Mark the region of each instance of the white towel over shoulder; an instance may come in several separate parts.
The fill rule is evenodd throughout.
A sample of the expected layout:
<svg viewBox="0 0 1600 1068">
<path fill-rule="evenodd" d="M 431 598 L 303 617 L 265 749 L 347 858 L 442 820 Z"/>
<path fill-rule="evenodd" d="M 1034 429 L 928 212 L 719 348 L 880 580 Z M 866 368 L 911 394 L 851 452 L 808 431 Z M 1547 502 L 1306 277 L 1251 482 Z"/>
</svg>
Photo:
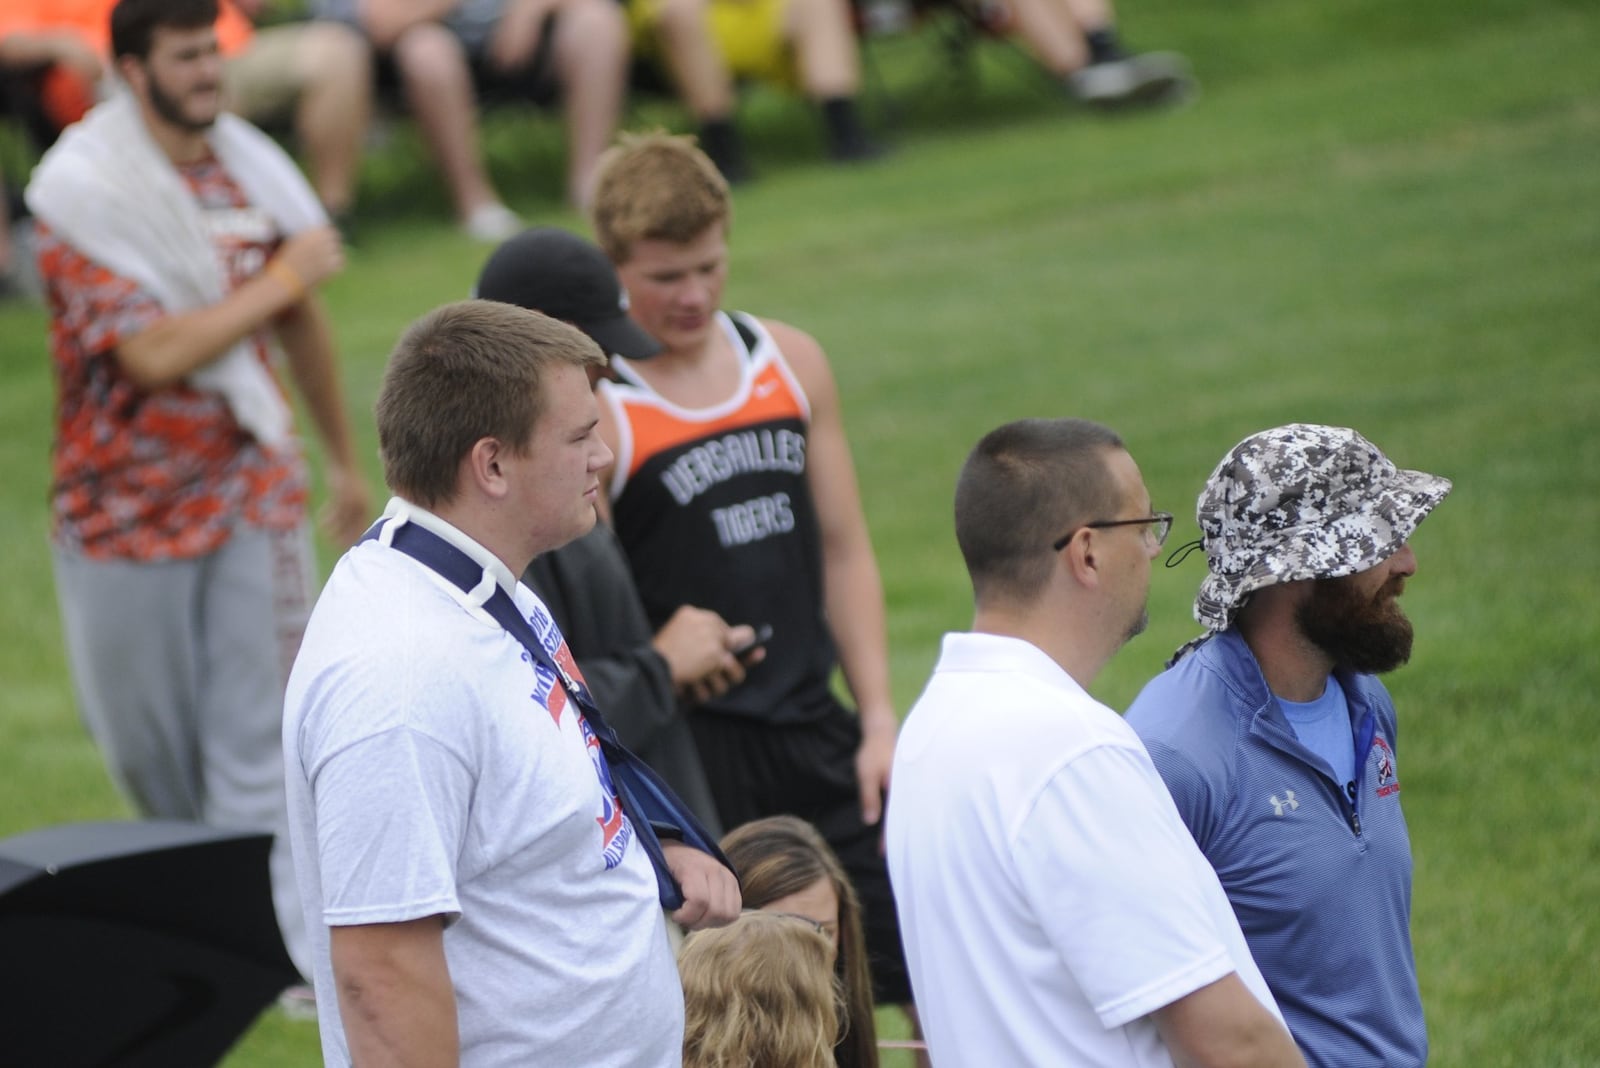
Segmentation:
<svg viewBox="0 0 1600 1068">
<path fill-rule="evenodd" d="M 149 135 L 133 97 L 122 91 L 67 129 L 37 165 L 25 194 L 29 208 L 67 243 L 108 270 L 137 282 L 174 313 L 218 303 L 226 295 L 226 275 L 203 223 L 201 210 L 170 160 Z M 286 236 L 327 222 L 327 215 L 290 157 L 265 134 L 239 117 L 224 112 L 206 135 L 213 152 L 253 205 L 265 211 Z M 293 419 L 277 383 L 245 340 L 187 378 L 191 385 L 222 394 L 239 424 L 264 445 L 279 445 L 291 437 Z"/>
</svg>

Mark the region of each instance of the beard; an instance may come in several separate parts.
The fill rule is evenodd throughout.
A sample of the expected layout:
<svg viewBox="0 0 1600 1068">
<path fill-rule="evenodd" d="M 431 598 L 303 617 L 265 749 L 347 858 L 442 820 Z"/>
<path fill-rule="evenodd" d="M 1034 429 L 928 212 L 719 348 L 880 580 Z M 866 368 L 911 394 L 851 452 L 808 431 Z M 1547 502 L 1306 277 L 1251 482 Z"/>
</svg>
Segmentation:
<svg viewBox="0 0 1600 1068">
<path fill-rule="evenodd" d="M 1395 575 L 1369 597 L 1349 578 L 1316 580 L 1310 597 L 1296 609 L 1295 620 L 1302 634 L 1333 660 L 1336 665 L 1358 673 L 1382 674 L 1408 662 L 1413 642 L 1413 627 L 1397 602 L 1404 585 L 1404 576 Z"/>
<path fill-rule="evenodd" d="M 167 92 L 152 75 L 147 80 L 147 93 L 151 107 L 162 120 L 188 133 L 200 133 L 209 129 L 215 124 L 216 116 L 215 112 L 202 119 L 193 118 L 184 109 L 182 96 Z M 196 88 L 210 90 L 216 87 L 203 86 Z"/>
</svg>

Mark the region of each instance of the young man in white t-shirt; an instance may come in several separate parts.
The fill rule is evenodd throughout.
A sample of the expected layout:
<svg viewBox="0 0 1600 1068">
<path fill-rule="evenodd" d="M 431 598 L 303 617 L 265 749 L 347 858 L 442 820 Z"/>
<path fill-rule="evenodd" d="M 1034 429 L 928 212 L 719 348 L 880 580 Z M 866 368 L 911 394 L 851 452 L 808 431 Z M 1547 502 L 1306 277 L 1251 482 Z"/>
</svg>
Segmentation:
<svg viewBox="0 0 1600 1068">
<path fill-rule="evenodd" d="M 1084 690 L 1119 647 L 1144 627 L 1150 564 L 1172 523 L 1170 514 L 1154 513 L 1138 468 L 1113 431 L 1082 420 L 1027 420 L 1002 426 L 981 440 L 963 467 L 956 494 L 956 532 L 973 584 L 977 611 L 971 633 L 947 635 L 933 677 L 904 724 L 894 762 L 887 820 L 888 857 L 917 1002 L 935 1065 L 1220 1066 L 1300 1067 L 1304 1064 L 1258 971 L 1213 871 L 1196 848 L 1142 745 L 1117 715 Z"/>
<path fill-rule="evenodd" d="M 471 300 L 436 310 L 409 328 L 391 356 L 375 409 L 386 478 L 395 492 L 377 532 L 341 559 L 316 606 L 289 684 L 284 729 L 291 835 L 313 945 L 324 1056 L 328 1064 L 572 1065 L 674 1068 L 681 1060 L 683 1005 L 641 827 L 623 810 L 595 731 L 580 710 L 581 674 L 545 605 L 517 579 L 535 556 L 587 532 L 594 524 L 599 472 L 612 458 L 595 432 L 598 414 L 585 368 L 604 362 L 596 345 L 570 326 L 510 305 Z M 667 840 L 664 859 L 686 900 L 672 918 L 689 927 L 729 922 L 741 905 L 734 874 L 704 852 Z M 453 557 L 471 577 L 458 586 L 404 549 L 420 539 Z M 531 629 L 526 647 L 489 612 L 504 592 Z"/>
</svg>

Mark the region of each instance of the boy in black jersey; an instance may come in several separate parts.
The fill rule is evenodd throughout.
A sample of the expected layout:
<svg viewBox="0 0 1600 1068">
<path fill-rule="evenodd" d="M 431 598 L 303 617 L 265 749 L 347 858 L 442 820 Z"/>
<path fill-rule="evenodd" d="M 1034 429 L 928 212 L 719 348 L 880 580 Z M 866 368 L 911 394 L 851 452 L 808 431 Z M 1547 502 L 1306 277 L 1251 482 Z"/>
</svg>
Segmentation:
<svg viewBox="0 0 1600 1068">
<path fill-rule="evenodd" d="M 727 270 L 728 190 L 714 164 L 687 139 L 655 134 L 628 139 L 602 157 L 593 204 L 595 233 L 628 290 L 631 317 L 664 347 L 648 364 L 614 360 L 617 381 L 601 385 L 601 432 L 617 456 L 606 478 L 613 517 L 649 615 L 656 626 L 683 602 L 704 605 L 731 622 L 772 626 L 767 655 L 742 685 L 698 708 L 691 721 L 725 826 L 784 812 L 813 821 L 841 857 L 863 901 L 878 1000 L 909 1003 L 910 994 L 878 833 L 898 722 L 890 694 L 883 596 L 828 359 L 814 338 L 787 324 L 719 310 Z M 830 690 L 834 666 L 841 666 L 859 714 L 844 707 Z"/>
</svg>

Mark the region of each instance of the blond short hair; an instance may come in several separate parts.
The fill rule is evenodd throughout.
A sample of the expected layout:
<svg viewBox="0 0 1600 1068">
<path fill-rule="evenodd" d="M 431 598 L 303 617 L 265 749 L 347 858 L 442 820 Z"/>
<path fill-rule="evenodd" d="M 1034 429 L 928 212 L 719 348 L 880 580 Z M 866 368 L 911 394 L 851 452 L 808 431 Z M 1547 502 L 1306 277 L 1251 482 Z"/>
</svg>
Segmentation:
<svg viewBox="0 0 1600 1068">
<path fill-rule="evenodd" d="M 731 199 L 727 183 L 713 162 L 697 147 L 693 137 L 656 132 L 623 136 L 598 162 L 591 212 L 597 242 L 616 265 L 628 261 L 635 243 L 641 240 L 657 240 L 681 244 L 696 239 L 717 223 L 731 224 Z"/>
<path fill-rule="evenodd" d="M 678 961 L 685 1002 L 683 1068 L 833 1068 L 841 997 L 832 968 L 833 946 L 828 937 L 802 920 L 780 914 L 752 911 L 741 914 L 731 925 L 694 932 L 685 940 Z"/>
</svg>

